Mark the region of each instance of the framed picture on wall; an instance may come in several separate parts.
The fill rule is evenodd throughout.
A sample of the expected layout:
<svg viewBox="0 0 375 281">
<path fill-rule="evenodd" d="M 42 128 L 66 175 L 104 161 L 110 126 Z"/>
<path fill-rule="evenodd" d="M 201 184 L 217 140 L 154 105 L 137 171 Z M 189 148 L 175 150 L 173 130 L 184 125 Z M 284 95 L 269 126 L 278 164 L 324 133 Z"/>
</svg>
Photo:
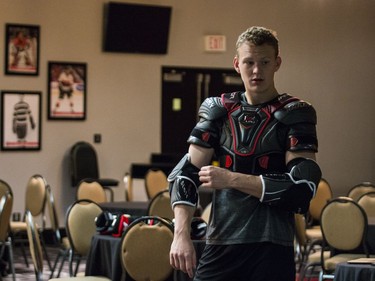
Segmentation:
<svg viewBox="0 0 375 281">
<path fill-rule="evenodd" d="M 41 92 L 25 91 L 1 91 L 1 150 L 41 150 Z"/>
<path fill-rule="evenodd" d="M 39 53 L 40 31 L 40 27 L 36 25 L 7 24 L 6 24 L 5 39 L 5 74 L 10 75 L 39 75 Z"/>
<path fill-rule="evenodd" d="M 87 63 L 55 62 L 48 62 L 48 119 L 53 120 L 86 120 L 86 110 L 87 68 Z"/>
</svg>

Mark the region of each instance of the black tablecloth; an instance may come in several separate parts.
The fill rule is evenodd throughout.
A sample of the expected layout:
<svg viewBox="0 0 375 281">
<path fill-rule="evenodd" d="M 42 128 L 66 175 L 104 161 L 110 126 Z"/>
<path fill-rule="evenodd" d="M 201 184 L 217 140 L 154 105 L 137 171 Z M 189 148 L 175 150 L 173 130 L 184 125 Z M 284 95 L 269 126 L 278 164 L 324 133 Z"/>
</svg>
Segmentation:
<svg viewBox="0 0 375 281">
<path fill-rule="evenodd" d="M 105 276 L 115 281 L 124 281 L 133 280 L 129 277 L 126 278 L 126 274 L 123 270 L 121 262 L 120 254 L 121 248 L 121 238 L 113 237 L 109 235 L 100 235 L 98 234 L 93 236 L 90 251 L 86 263 L 86 269 L 85 274 L 88 276 Z M 197 255 L 197 259 L 199 259 L 203 250 L 205 245 L 205 241 L 199 241 L 197 240 L 192 242 L 195 247 Z M 175 271 L 174 276 L 176 281 L 188 281 L 192 280 L 187 275 L 180 271 Z"/>
<path fill-rule="evenodd" d="M 116 238 L 109 235 L 100 235 L 98 234 L 93 236 L 90 251 L 86 263 L 86 268 L 85 275 L 90 276 L 105 276 L 113 280 L 125 280 L 125 276 L 123 276 L 123 271 L 120 258 L 121 244 L 121 238 Z"/>
<path fill-rule="evenodd" d="M 342 262 L 344 263 L 339 263 L 336 267 L 334 280 L 337 281 L 375 281 L 375 266 L 370 264 L 350 264 L 346 262 Z"/>
<path fill-rule="evenodd" d="M 109 202 L 101 203 L 99 204 L 102 209 L 113 213 L 120 212 L 118 213 L 128 214 L 135 217 L 143 216 L 147 215 L 147 210 L 149 202 L 147 201 L 120 201 L 118 202 Z"/>
</svg>

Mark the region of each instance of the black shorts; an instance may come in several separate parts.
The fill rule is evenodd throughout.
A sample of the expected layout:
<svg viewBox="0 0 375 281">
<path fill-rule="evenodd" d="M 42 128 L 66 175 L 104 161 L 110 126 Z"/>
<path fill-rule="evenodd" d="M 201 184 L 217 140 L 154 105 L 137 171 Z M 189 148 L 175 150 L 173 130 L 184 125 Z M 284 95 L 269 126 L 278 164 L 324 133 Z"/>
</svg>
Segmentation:
<svg viewBox="0 0 375 281">
<path fill-rule="evenodd" d="M 265 242 L 263 243 L 242 244 L 230 245 L 206 245 L 203 253 L 200 259 L 194 281 L 295 281 L 295 272 L 294 251 L 293 247 L 288 247 Z"/>
</svg>

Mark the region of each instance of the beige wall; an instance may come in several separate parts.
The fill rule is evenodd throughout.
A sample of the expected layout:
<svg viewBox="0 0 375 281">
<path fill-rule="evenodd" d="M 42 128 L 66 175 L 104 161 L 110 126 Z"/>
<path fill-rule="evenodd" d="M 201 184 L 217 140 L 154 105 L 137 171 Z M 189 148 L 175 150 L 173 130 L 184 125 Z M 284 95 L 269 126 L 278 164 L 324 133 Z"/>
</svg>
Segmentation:
<svg viewBox="0 0 375 281">
<path fill-rule="evenodd" d="M 132 2 L 171 5 L 173 9 L 169 48 L 169 54 L 161 56 L 103 53 L 101 47 L 102 13 L 104 0 L 0 0 L 0 51 L 3 52 L 5 23 L 37 24 L 41 26 L 40 74 L 36 77 L 5 76 L 2 69 L 0 75 L 0 90 L 31 90 L 42 91 L 42 150 L 38 152 L 0 152 L 0 177 L 13 187 L 16 199 L 14 211 L 23 211 L 25 183 L 31 174 L 38 173 L 44 175 L 53 188 L 62 217 L 66 208 L 75 197 L 68 177 L 67 154 L 72 144 L 80 139 L 92 142 L 94 133 L 102 133 L 102 144 L 95 145 L 100 157 L 101 175 L 120 179 L 133 162 L 147 162 L 151 152 L 160 152 L 161 86 L 160 70 L 162 65 L 205 67 L 231 67 L 233 53 L 232 49 L 238 33 L 251 25 L 263 25 L 277 30 L 281 43 L 282 67 L 277 76 L 278 89 L 300 97 L 313 103 L 318 113 L 318 129 L 320 144 L 318 159 L 323 171 L 323 175 L 333 186 L 336 195 L 344 195 L 351 186 L 361 181 L 375 181 L 375 130 L 373 123 L 375 116 L 374 104 L 375 74 L 374 52 L 375 40 L 375 2 L 371 0 L 267 0 L 180 0 L 136 1 Z M 46 116 L 47 90 L 47 62 L 51 60 L 88 62 L 88 103 L 87 120 L 82 122 L 48 121 Z M 203 36 L 208 34 L 221 34 L 227 37 L 228 52 L 209 55 L 203 51 Z M 116 192 L 116 200 L 124 200 L 123 185 Z M 4 65 L 4 55 L 0 55 L 0 64 Z"/>
</svg>

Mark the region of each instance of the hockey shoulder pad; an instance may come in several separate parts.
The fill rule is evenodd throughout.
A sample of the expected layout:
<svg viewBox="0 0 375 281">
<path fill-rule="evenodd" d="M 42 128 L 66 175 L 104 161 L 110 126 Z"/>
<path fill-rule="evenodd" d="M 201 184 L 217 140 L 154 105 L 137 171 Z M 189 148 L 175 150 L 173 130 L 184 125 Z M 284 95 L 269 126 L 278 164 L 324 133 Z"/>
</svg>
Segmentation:
<svg viewBox="0 0 375 281">
<path fill-rule="evenodd" d="M 217 146 L 219 142 L 221 118 L 226 115 L 227 111 L 224 107 L 219 97 L 211 97 L 205 99 L 201 105 L 198 113 L 199 117 L 199 121 L 193 129 L 188 139 L 188 143 L 195 144 L 204 147 L 209 148 Z"/>
<path fill-rule="evenodd" d="M 172 171 L 168 177 L 169 186 L 169 190 L 171 201 L 172 209 L 176 205 L 181 204 L 196 207 L 199 199 L 198 188 L 201 184 L 199 178 L 198 173 L 200 169 L 195 166 L 190 162 L 190 157 L 187 153 L 180 161 Z"/>
<path fill-rule="evenodd" d="M 293 101 L 287 104 L 280 109 L 277 110 L 274 114 L 275 118 L 284 124 L 289 125 L 300 123 L 306 123 L 317 124 L 317 119 L 316 112 L 313 106 L 309 103 L 301 100 L 296 100 L 298 101 Z"/>
<path fill-rule="evenodd" d="M 310 201 L 315 195 L 317 187 L 321 178 L 321 171 L 318 165 L 314 160 L 303 158 L 296 158 L 288 163 L 288 167 L 289 173 L 281 174 L 273 174 L 261 175 L 263 189 L 263 193 L 260 199 L 261 202 L 290 211 L 297 213 L 306 213 L 309 207 Z"/>
</svg>

